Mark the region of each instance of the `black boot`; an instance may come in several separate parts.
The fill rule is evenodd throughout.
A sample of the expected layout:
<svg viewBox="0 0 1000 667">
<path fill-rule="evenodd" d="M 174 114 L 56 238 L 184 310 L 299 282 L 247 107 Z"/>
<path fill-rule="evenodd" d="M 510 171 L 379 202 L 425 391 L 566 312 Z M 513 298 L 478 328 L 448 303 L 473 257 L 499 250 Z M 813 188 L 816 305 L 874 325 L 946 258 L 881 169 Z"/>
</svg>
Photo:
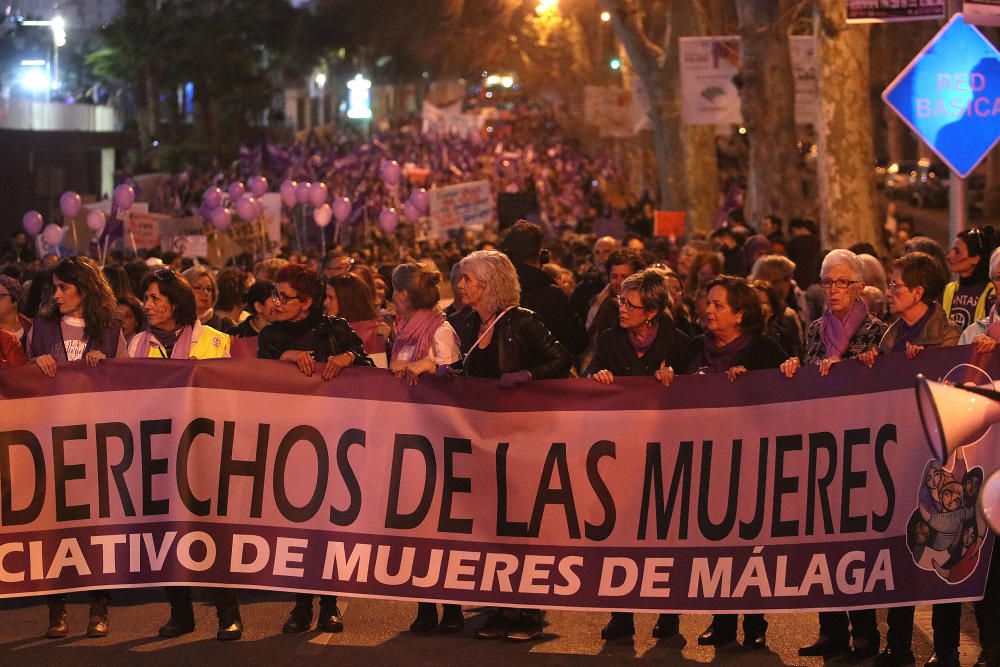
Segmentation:
<svg viewBox="0 0 1000 667">
<path fill-rule="evenodd" d="M 88 625 L 86 635 L 89 637 L 102 637 L 107 636 L 109 629 L 109 623 L 108 608 L 109 600 L 98 598 L 91 600 Z"/>
<path fill-rule="evenodd" d="M 659 639 L 664 639 L 672 637 L 679 634 L 679 615 L 671 613 L 661 613 L 658 617 L 657 621 L 652 630 L 652 637 Z"/>
<path fill-rule="evenodd" d="M 437 628 L 438 632 L 443 633 L 454 633 L 461 632 L 464 627 L 464 618 L 461 606 L 452 604 L 444 604 L 442 612 L 441 620 Z"/>
<path fill-rule="evenodd" d="M 437 627 L 438 623 L 437 606 L 433 603 L 419 602 L 416 617 L 409 627 L 410 631 L 416 633 L 428 633 L 433 632 Z"/>
<path fill-rule="evenodd" d="M 301 633 L 309 630 L 312 622 L 312 595 L 296 595 L 296 605 L 291 611 L 283 627 L 283 632 L 288 633 Z"/>
<path fill-rule="evenodd" d="M 170 617 L 167 622 L 160 627 L 158 632 L 159 636 L 167 638 L 172 638 L 193 632 L 195 627 L 193 608 L 190 604 L 184 605 L 171 605 Z"/>
<path fill-rule="evenodd" d="M 634 619 L 632 613 L 624 612 L 612 612 L 610 620 L 601 632 L 601 639 L 608 641 L 615 641 L 632 638 L 634 634 Z"/>
<path fill-rule="evenodd" d="M 217 639 L 223 641 L 231 641 L 238 640 L 242 637 L 243 627 L 238 604 L 226 604 L 217 607 L 218 628 L 217 635 Z"/>
<path fill-rule="evenodd" d="M 338 633 L 343 631 L 344 627 L 341 613 L 337 605 L 337 598 L 334 596 L 322 596 L 320 600 L 319 613 L 316 629 L 321 632 Z"/>
<path fill-rule="evenodd" d="M 45 635 L 48 638 L 65 638 L 68 633 L 68 626 L 65 602 L 54 602 L 50 601 L 48 604 L 49 614 L 49 626 Z"/>
</svg>

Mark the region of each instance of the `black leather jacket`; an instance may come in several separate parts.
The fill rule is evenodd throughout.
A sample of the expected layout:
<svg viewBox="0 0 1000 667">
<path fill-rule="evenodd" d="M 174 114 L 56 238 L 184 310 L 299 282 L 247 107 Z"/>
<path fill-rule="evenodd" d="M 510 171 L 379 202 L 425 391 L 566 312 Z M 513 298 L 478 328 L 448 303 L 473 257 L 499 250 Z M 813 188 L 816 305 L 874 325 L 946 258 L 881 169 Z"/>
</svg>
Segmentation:
<svg viewBox="0 0 1000 667">
<path fill-rule="evenodd" d="M 495 326 L 493 334 L 499 342 L 499 365 L 502 373 L 529 370 L 534 380 L 568 378 L 572 363 L 570 355 L 532 311 L 516 306 L 501 317 Z M 480 315 L 473 310 L 459 323 L 458 330 L 463 357 L 475 344 L 479 337 Z"/>
</svg>

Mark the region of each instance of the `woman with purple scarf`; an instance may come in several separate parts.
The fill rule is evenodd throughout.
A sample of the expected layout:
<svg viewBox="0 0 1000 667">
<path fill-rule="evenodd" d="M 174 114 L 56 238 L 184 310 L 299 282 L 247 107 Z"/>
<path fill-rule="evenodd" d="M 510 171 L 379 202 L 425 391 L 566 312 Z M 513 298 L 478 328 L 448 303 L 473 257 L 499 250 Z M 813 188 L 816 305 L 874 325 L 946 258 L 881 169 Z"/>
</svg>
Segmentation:
<svg viewBox="0 0 1000 667">
<path fill-rule="evenodd" d="M 822 316 L 810 324 L 806 336 L 805 364 L 818 365 L 820 376 L 826 376 L 834 363 L 862 355 L 876 345 L 886 331 L 886 325 L 870 314 L 861 296 L 864 288 L 862 260 L 854 253 L 845 249 L 835 249 L 825 257 L 821 266 L 819 283 L 826 297 L 826 308 Z M 851 639 L 853 638 L 852 658 L 859 660 L 874 657 L 878 652 L 880 639 L 874 609 L 864 609 L 847 612 L 819 612 L 819 633 L 815 643 L 799 648 L 799 655 L 829 657 L 845 654 L 851 651 Z M 800 367 L 799 359 L 792 356 L 781 365 L 782 373 L 790 379 Z"/>
<path fill-rule="evenodd" d="M 396 336 L 392 347 L 390 368 L 397 377 L 405 377 L 410 385 L 416 384 L 419 376 L 424 373 L 434 373 L 458 361 L 461 357 L 457 333 L 446 320 L 444 312 L 437 306 L 440 296 L 438 285 L 442 279 L 441 274 L 430 270 L 417 263 L 407 263 L 396 267 L 392 273 L 393 295 L 392 300 L 396 310 Z"/>
<path fill-rule="evenodd" d="M 836 249 L 827 254 L 821 266 L 819 283 L 826 297 L 826 308 L 822 316 L 810 324 L 806 333 L 805 364 L 819 366 L 819 374 L 826 377 L 832 364 L 847 359 L 855 358 L 876 346 L 886 330 L 886 324 L 870 315 L 865 303 L 861 298 L 864 287 L 862 262 L 856 254 L 847 249 Z M 780 366 L 784 376 L 791 378 L 801 366 L 798 357 L 791 357 Z"/>
<path fill-rule="evenodd" d="M 731 381 L 750 370 L 777 369 L 788 356 L 779 344 L 764 335 L 765 320 L 759 297 L 744 279 L 725 275 L 712 280 L 708 286 L 708 301 L 706 314 L 707 332 L 690 340 L 681 353 L 678 368 L 681 373 L 694 374 L 726 372 Z M 734 614 L 715 614 L 711 624 L 698 638 L 699 645 L 722 646 L 736 641 L 738 616 Z M 744 647 L 754 649 L 766 648 L 766 631 L 768 626 L 763 614 L 743 614 Z"/>
<path fill-rule="evenodd" d="M 444 313 L 437 305 L 440 298 L 438 286 L 442 278 L 441 274 L 416 263 L 407 263 L 396 267 L 392 274 L 393 295 L 392 300 L 396 310 L 396 335 L 391 354 L 390 369 L 398 377 L 405 378 L 411 386 L 416 384 L 421 374 L 442 371 L 461 358 L 457 333 L 446 320 Z M 410 631 L 417 633 L 459 633 L 465 625 L 460 605 L 444 604 L 440 623 L 435 603 L 419 602 L 416 617 L 410 626 Z"/>
</svg>

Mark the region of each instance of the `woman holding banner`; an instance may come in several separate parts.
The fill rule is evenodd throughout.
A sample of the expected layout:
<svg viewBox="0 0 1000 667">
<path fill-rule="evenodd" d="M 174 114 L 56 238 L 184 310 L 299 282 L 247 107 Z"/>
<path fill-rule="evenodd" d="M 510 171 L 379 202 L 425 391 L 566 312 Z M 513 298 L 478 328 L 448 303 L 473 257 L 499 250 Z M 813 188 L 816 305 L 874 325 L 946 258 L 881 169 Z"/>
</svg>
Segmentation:
<svg viewBox="0 0 1000 667">
<path fill-rule="evenodd" d="M 707 333 L 692 339 L 681 354 L 678 366 L 682 373 L 695 374 L 725 372 L 731 381 L 750 370 L 777 368 L 788 357 L 780 345 L 764 335 L 765 322 L 760 300 L 754 291 L 744 279 L 731 276 L 720 276 L 709 283 L 707 310 L 706 315 Z M 734 614 L 716 614 L 711 624 L 698 638 L 698 644 L 719 647 L 736 641 L 738 616 Z M 768 625 L 763 614 L 745 614 L 743 619 L 744 647 L 762 650 L 766 646 L 766 632 Z"/>
<path fill-rule="evenodd" d="M 365 354 L 361 340 L 344 318 L 323 315 L 323 285 L 317 272 L 301 264 L 288 264 L 277 271 L 273 319 L 272 323 L 262 329 L 258 337 L 257 357 L 293 362 L 304 375 L 311 377 L 319 366 L 322 379 L 329 380 L 349 366 L 374 366 L 369 357 Z M 313 595 L 306 593 L 295 594 L 295 604 L 282 628 L 284 633 L 300 633 L 310 630 L 313 616 Z M 320 600 L 317 630 L 325 632 L 342 632 L 343 623 L 336 596 L 323 595 Z"/>
<path fill-rule="evenodd" d="M 682 349 L 688 341 L 688 337 L 677 329 L 672 319 L 667 316 L 670 301 L 666 276 L 659 269 L 646 269 L 630 276 L 623 281 L 618 299 L 619 319 L 616 325 L 598 334 L 596 352 L 587 374 L 600 384 L 612 384 L 616 376 L 650 376 L 665 386 L 669 386 L 675 375 L 673 367 Z M 613 612 L 609 622 L 601 631 L 602 640 L 611 641 L 634 636 L 634 614 L 627 612 Z M 660 614 L 652 632 L 654 638 L 668 638 L 679 633 L 679 614 Z"/>
<path fill-rule="evenodd" d="M 230 354 L 230 337 L 199 322 L 196 315 L 196 296 L 186 279 L 165 268 L 144 276 L 140 284 L 148 327 L 133 338 L 129 346 L 129 356 L 135 358 L 180 359 L 201 359 L 228 358 Z M 195 625 L 191 588 L 187 586 L 174 586 L 165 588 L 170 607 L 170 619 L 158 629 L 159 636 L 170 638 L 193 632 Z M 226 588 L 211 588 L 211 594 L 216 607 L 218 622 L 217 639 L 225 641 L 241 639 L 243 629 L 237 591 Z"/>
<path fill-rule="evenodd" d="M 103 359 L 124 356 L 125 346 L 121 325 L 117 318 L 117 306 L 110 284 L 95 262 L 84 255 L 63 259 L 53 270 L 52 279 L 54 290 L 53 296 L 36 317 L 28 335 L 28 351 L 33 363 L 48 377 L 55 377 L 58 362 L 86 361 L 89 366 L 96 367 Z M 108 634 L 109 627 L 108 608 L 110 597 L 108 590 L 90 591 L 91 598 L 87 636 L 102 637 Z M 48 638 L 62 638 L 68 635 L 68 627 L 65 594 L 47 596 L 49 616 Z"/>
<path fill-rule="evenodd" d="M 870 368 L 875 364 L 877 355 L 892 352 L 902 352 L 912 360 L 928 346 L 951 346 L 957 344 L 961 331 L 949 319 L 942 306 L 934 300 L 934 295 L 941 293 L 947 278 L 942 268 L 932 256 L 922 252 L 914 252 L 895 260 L 888 288 L 890 311 L 895 317 L 877 347 L 858 357 Z M 926 665 L 959 666 L 961 603 L 933 604 L 932 619 L 934 654 Z M 877 664 L 889 666 L 913 664 L 912 643 L 914 607 L 891 607 L 888 613 L 887 647 L 878 655 Z"/>
<path fill-rule="evenodd" d="M 862 262 L 856 254 L 846 249 L 836 249 L 828 253 L 821 264 L 819 284 L 826 296 L 827 307 L 822 316 L 810 324 L 806 337 L 805 365 L 818 365 L 820 376 L 826 376 L 834 363 L 853 358 L 869 350 L 880 340 L 886 329 L 886 325 L 871 315 L 861 297 L 864 287 Z M 799 648 L 798 655 L 830 657 L 849 653 L 853 637 L 852 658 L 859 660 L 870 658 L 877 654 L 880 641 L 875 610 L 866 609 L 847 612 L 819 612 L 819 634 L 815 643 Z M 793 377 L 801 365 L 798 357 L 791 357 L 781 364 L 781 372 L 788 378 Z"/>
<path fill-rule="evenodd" d="M 458 331 L 464 356 L 462 366 L 467 376 L 498 379 L 500 388 L 511 388 L 536 380 L 568 377 L 572 364 L 571 356 L 531 311 L 519 307 L 520 287 L 515 268 L 506 255 L 492 249 L 472 252 L 459 263 L 458 287 L 463 303 L 472 309 L 460 323 Z M 543 627 L 541 611 L 497 608 L 475 635 L 480 639 L 494 639 L 505 638 L 512 641 L 531 641 L 541 636 Z"/>
<path fill-rule="evenodd" d="M 461 358 L 458 336 L 437 305 L 440 299 L 438 285 L 442 278 L 440 273 L 430 271 L 418 263 L 408 263 L 397 266 L 392 273 L 393 296 L 392 301 L 395 307 L 397 332 L 393 344 L 389 368 L 398 377 L 405 378 L 409 385 L 415 385 L 420 375 L 446 370 Z M 410 632 L 421 633 L 437 632 L 444 633 L 460 632 L 465 625 L 460 605 L 444 604 L 440 624 L 435 603 L 419 602 L 416 619 L 410 625 Z"/>
</svg>

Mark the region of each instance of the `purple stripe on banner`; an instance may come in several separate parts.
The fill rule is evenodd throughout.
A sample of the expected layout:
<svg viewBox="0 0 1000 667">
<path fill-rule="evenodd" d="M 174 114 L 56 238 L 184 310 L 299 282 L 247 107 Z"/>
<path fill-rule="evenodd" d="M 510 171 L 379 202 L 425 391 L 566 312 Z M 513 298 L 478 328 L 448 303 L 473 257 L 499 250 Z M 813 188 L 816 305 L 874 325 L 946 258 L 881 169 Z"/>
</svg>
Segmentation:
<svg viewBox="0 0 1000 667">
<path fill-rule="evenodd" d="M 90 527 L 33 532 L 0 540 L 0 597 L 86 589 L 131 587 L 181 583 L 452 602 L 554 608 L 653 611 L 733 612 L 863 608 L 909 604 L 919 601 L 959 599 L 956 588 L 914 565 L 903 538 L 875 539 L 850 543 L 731 548 L 614 548 L 594 547 L 558 548 L 541 546 L 462 543 L 405 536 L 359 536 L 340 532 L 192 522 L 147 524 L 136 530 L 116 533 Z M 987 572 L 984 560 L 971 576 L 981 591 Z M 987 554 L 993 545 L 990 538 L 982 548 Z"/>
<path fill-rule="evenodd" d="M 960 364 L 973 363 L 1000 379 L 999 355 L 976 355 L 971 346 L 927 349 L 915 360 L 908 360 L 903 353 L 879 356 L 874 369 L 867 369 L 853 359 L 834 365 L 828 377 L 819 379 L 816 367 L 803 367 L 793 379 L 786 379 L 776 370 L 756 371 L 729 383 L 724 374 L 678 377 L 672 387 L 664 388 L 650 378 L 617 378 L 613 385 L 605 386 L 588 379 L 531 382 L 514 390 L 499 389 L 495 381 L 471 378 L 423 377 L 415 388 L 382 369 L 349 369 L 335 379 L 324 383 L 317 374 L 307 379 L 290 363 L 261 360 L 212 360 L 208 361 L 112 360 L 93 371 L 81 363 L 63 365 L 54 380 L 43 376 L 34 365 L 0 372 L 0 398 L 28 398 L 41 395 L 68 394 L 193 386 L 202 388 L 325 396 L 460 407 L 488 412 L 611 410 L 656 410 L 745 406 L 873 393 L 912 388 L 917 372 L 938 379 Z M 974 372 L 969 379 L 982 384 L 984 376 Z M 952 374 L 952 379 L 962 381 L 965 376 Z"/>
</svg>

